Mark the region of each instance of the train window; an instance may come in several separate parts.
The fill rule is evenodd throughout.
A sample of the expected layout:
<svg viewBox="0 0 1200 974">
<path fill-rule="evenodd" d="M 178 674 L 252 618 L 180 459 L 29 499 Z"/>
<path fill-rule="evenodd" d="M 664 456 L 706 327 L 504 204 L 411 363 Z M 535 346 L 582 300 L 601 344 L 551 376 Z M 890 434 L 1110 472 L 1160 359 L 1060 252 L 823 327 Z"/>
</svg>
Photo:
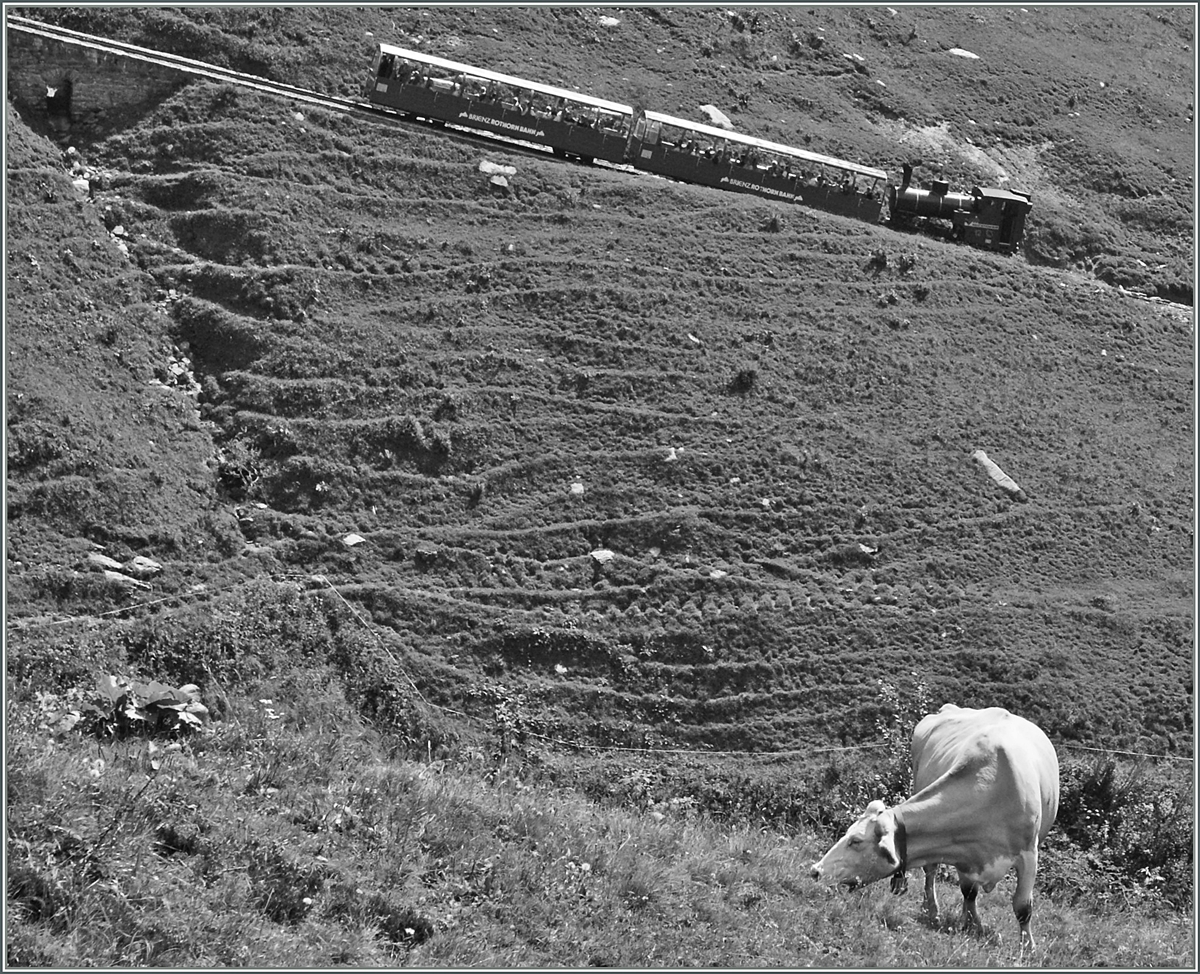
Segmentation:
<svg viewBox="0 0 1200 974">
<path fill-rule="evenodd" d="M 658 143 L 661 130 L 661 123 L 643 117 L 638 120 L 636 128 L 636 135 L 639 140 L 649 145 L 654 145 Z"/>
</svg>

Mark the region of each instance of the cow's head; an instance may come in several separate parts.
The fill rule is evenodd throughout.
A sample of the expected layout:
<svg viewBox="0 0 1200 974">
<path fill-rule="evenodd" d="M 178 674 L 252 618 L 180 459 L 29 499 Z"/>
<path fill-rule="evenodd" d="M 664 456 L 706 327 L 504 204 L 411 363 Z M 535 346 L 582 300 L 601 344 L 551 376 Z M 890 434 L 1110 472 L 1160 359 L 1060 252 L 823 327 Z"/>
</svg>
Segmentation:
<svg viewBox="0 0 1200 974">
<path fill-rule="evenodd" d="M 853 889 L 898 874 L 902 876 L 905 870 L 906 850 L 904 826 L 881 800 L 871 802 L 861 816 L 819 862 L 813 864 L 810 870 L 812 878 L 834 885 L 845 884 Z"/>
</svg>

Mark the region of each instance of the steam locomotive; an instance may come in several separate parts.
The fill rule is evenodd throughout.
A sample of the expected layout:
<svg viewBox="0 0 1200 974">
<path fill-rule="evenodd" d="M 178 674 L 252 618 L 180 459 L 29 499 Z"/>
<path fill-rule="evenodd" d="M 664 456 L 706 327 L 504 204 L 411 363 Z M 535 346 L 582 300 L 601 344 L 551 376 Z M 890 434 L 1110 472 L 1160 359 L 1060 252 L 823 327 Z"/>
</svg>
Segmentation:
<svg viewBox="0 0 1200 974">
<path fill-rule="evenodd" d="M 970 194 L 953 192 L 940 180 L 924 190 L 911 185 L 912 167 L 906 165 L 901 186 L 890 186 L 883 170 L 739 133 L 732 130 L 646 110 L 423 53 L 379 43 L 365 91 L 369 103 L 404 116 L 512 138 L 551 150 L 556 155 L 591 162 L 598 159 L 679 180 L 806 206 L 875 223 L 882 220 L 886 196 L 889 223 L 897 227 L 935 220 L 949 220 L 951 237 L 980 248 L 1012 254 L 1019 246 L 1031 197 L 994 188 L 974 188 Z"/>
<path fill-rule="evenodd" d="M 938 219 L 950 221 L 951 237 L 974 247 L 1012 254 L 1017 248 L 1023 235 L 1026 217 L 1031 207 L 1031 196 L 1002 189 L 975 187 L 969 194 L 951 191 L 947 181 L 934 180 L 928 189 L 914 187 L 911 182 L 913 166 L 904 164 L 901 186 L 888 185 L 887 196 L 890 222 L 896 226 L 910 225 L 917 219 Z"/>
</svg>

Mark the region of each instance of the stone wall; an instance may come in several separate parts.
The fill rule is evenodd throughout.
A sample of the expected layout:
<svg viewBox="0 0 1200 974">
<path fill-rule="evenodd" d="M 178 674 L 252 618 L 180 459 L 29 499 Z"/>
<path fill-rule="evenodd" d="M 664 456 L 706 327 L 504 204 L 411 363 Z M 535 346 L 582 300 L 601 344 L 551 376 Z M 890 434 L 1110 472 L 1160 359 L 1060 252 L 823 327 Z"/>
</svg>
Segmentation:
<svg viewBox="0 0 1200 974">
<path fill-rule="evenodd" d="M 188 81 L 191 75 L 172 69 L 9 28 L 7 32 L 7 69 L 9 98 L 27 122 L 36 128 L 47 127 L 61 138 L 95 135 L 149 108 Z"/>
</svg>

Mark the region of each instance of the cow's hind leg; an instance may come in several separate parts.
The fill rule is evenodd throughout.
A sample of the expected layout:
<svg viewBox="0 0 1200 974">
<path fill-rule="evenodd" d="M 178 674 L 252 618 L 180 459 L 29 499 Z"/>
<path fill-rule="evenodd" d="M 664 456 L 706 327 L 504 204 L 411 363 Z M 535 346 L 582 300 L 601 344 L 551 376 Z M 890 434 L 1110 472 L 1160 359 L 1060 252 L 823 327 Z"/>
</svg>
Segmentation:
<svg viewBox="0 0 1200 974">
<path fill-rule="evenodd" d="M 1035 949 L 1035 944 L 1031 929 L 1031 919 L 1033 911 L 1032 896 L 1037 867 L 1038 854 L 1036 846 L 1032 849 L 1021 853 L 1016 859 L 1017 884 L 1012 901 L 1014 912 L 1020 928 L 1021 948 Z"/>
</svg>

